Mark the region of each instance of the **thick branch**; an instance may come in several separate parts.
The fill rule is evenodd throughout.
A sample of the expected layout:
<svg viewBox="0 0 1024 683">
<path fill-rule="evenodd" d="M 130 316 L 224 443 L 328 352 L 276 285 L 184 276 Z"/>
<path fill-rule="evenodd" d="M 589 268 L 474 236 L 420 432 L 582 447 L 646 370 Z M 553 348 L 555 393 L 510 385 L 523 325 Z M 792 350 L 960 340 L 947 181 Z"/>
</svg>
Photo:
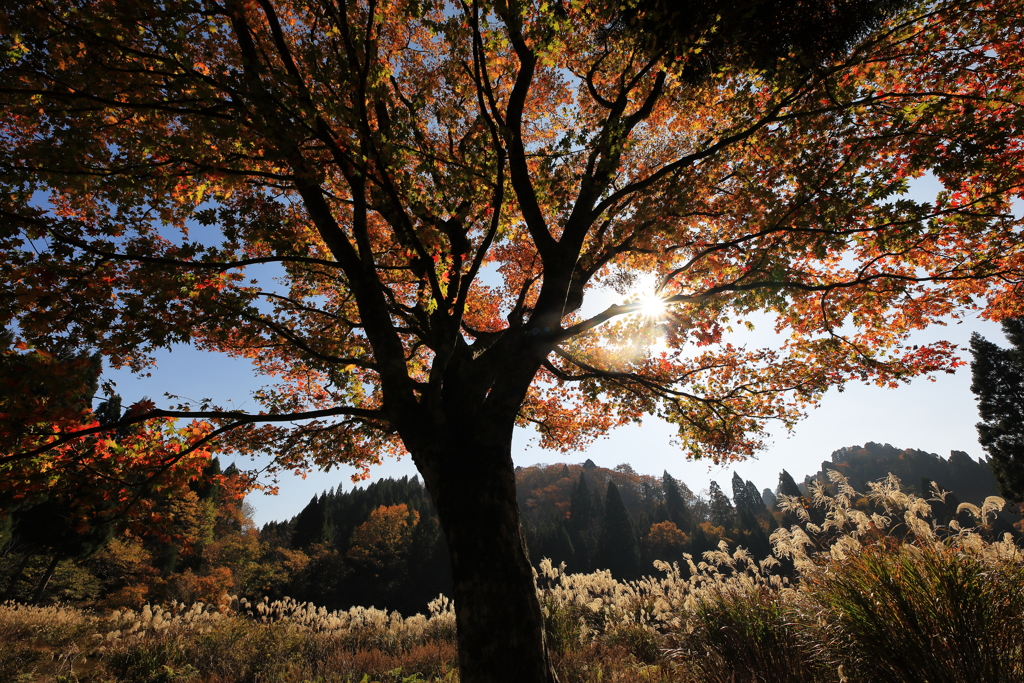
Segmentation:
<svg viewBox="0 0 1024 683">
<path fill-rule="evenodd" d="M 107 425 L 88 428 L 60 435 L 52 441 L 40 447 L 0 457 L 0 465 L 13 461 L 31 458 L 83 437 L 113 431 L 121 428 L 155 419 L 231 419 L 235 422 L 218 429 L 219 433 L 248 424 L 283 422 L 290 422 L 328 417 L 343 416 L 355 417 L 370 421 L 386 419 L 381 410 L 370 410 L 343 406 L 326 409 L 286 414 L 247 414 L 240 411 L 173 411 L 158 409 L 135 415 L 129 415 L 116 422 Z"/>
</svg>

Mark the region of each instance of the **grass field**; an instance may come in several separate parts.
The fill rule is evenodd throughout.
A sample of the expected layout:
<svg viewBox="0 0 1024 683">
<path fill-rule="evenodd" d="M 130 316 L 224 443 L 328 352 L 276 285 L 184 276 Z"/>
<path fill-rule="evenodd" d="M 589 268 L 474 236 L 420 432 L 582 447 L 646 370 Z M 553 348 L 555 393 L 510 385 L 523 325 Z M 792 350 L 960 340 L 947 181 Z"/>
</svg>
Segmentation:
<svg viewBox="0 0 1024 683">
<path fill-rule="evenodd" d="M 726 547 L 680 564 L 657 563 L 657 576 L 635 582 L 619 583 L 606 572 L 570 575 L 544 561 L 536 577 L 555 665 L 563 682 L 796 682 L 1021 683 L 1024 676 L 1024 556 L 1010 538 L 990 538 L 984 522 L 1002 502 L 992 498 L 982 509 L 969 506 L 979 525 L 941 529 L 930 524 L 928 502 L 902 491 L 894 478 L 871 485 L 871 514 L 857 507 L 858 494 L 837 477 L 834 495 L 814 491 L 818 524 L 798 499 L 783 501 L 801 523 L 773 535 L 776 557 L 757 563 L 742 549 L 730 552 Z M 0 680 L 148 683 L 198 681 L 214 683 L 388 683 L 457 680 L 454 606 L 443 597 L 432 602 L 427 615 L 403 616 L 366 607 L 336 613 L 290 600 L 253 602 L 226 596 L 222 604 L 164 605 L 97 615 L 68 606 L 35 607 L 8 603 L 0 606 Z"/>
</svg>

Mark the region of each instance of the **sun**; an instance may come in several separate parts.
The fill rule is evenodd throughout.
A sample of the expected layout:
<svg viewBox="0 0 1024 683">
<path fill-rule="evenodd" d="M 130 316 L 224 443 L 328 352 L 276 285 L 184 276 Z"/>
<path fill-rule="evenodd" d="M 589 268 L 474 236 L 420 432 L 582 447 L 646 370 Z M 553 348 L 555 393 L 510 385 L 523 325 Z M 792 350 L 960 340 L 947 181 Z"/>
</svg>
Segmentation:
<svg viewBox="0 0 1024 683">
<path fill-rule="evenodd" d="M 639 312 L 643 317 L 652 319 L 662 317 L 666 311 L 666 306 L 664 298 L 652 292 L 645 292 L 638 295 L 636 300 L 640 305 Z"/>
</svg>

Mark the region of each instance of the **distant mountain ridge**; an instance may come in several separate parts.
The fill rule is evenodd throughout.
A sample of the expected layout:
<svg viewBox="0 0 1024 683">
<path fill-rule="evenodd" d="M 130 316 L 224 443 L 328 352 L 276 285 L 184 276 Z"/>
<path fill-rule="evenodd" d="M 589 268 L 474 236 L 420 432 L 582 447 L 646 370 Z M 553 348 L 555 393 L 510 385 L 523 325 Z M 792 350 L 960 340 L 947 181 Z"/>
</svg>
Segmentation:
<svg viewBox="0 0 1024 683">
<path fill-rule="evenodd" d="M 815 479 L 823 483 L 828 483 L 827 470 L 836 470 L 843 474 L 856 489 L 866 493 L 867 482 L 879 480 L 891 473 L 898 477 L 905 487 L 912 487 L 919 496 L 930 499 L 931 493 L 921 481 L 936 482 L 944 490 L 952 492 L 962 502 L 969 502 L 980 505 L 987 496 L 998 495 L 997 482 L 988 461 L 980 458 L 976 460 L 963 451 L 952 450 L 948 459 L 935 454 L 915 449 L 899 449 L 891 445 L 869 442 L 862 446 L 850 446 L 833 451 L 830 461 L 824 461 L 820 470 L 816 473 L 806 476 L 803 483 L 804 487 Z"/>
</svg>

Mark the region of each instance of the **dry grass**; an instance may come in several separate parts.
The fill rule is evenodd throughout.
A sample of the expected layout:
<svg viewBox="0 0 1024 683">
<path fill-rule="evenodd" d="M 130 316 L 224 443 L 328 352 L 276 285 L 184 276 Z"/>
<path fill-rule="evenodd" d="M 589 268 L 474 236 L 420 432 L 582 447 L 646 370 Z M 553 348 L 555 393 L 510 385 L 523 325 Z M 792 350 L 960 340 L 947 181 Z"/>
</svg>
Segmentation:
<svg viewBox="0 0 1024 683">
<path fill-rule="evenodd" d="M 0 681 L 39 680 L 51 679 L 72 674 L 77 660 L 82 659 L 98 622 L 97 618 L 74 608 L 61 606 L 33 607 L 9 602 L 0 605 Z"/>
<path fill-rule="evenodd" d="M 880 680 L 909 683 L 1024 682 L 1024 556 L 1010 538 L 991 539 L 984 524 L 1002 502 L 993 498 L 980 508 L 961 506 L 978 518 L 978 527 L 941 529 L 929 522 L 929 502 L 902 492 L 894 477 L 871 485 L 872 514 L 853 505 L 861 497 L 838 475 L 835 495 L 813 490 L 815 504 L 824 510 L 824 521 L 816 526 L 796 499 L 781 501 L 804 522 L 772 534 L 777 556 L 797 573 L 792 582 L 780 577 L 778 559 L 755 562 L 745 550 L 724 547 L 681 566 L 658 563 L 661 576 L 623 584 L 606 572 L 571 574 L 545 560 L 538 569 L 537 582 L 554 663 L 564 683 L 816 682 L 863 683 Z M 433 601 L 428 614 L 408 617 L 366 607 L 333 613 L 306 603 L 232 600 L 219 605 L 177 604 L 120 610 L 101 618 L 66 607 L 32 608 L 11 604 L 0 605 L 0 680 L 117 683 L 207 682 L 212 683 L 413 683 L 423 681 L 457 682 L 454 611 L 447 598 Z"/>
</svg>

